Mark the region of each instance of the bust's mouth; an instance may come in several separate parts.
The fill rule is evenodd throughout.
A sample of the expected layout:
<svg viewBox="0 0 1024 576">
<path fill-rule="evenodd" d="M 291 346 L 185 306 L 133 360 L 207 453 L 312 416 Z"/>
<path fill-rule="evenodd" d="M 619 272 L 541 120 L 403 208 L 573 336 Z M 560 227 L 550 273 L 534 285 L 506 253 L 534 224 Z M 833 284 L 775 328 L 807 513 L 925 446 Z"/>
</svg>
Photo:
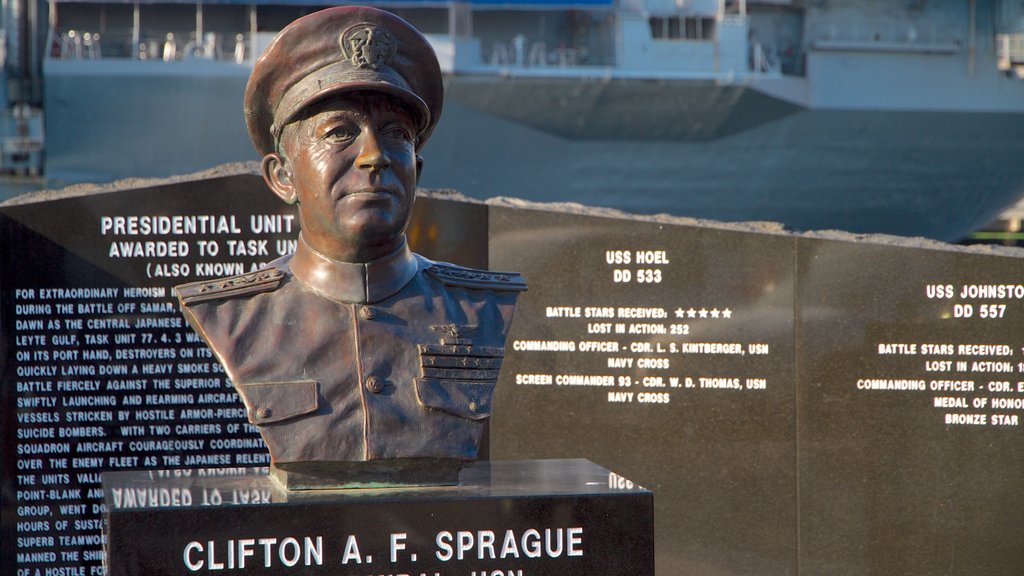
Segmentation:
<svg viewBox="0 0 1024 576">
<path fill-rule="evenodd" d="M 379 186 L 377 187 L 367 187 L 348 192 L 342 195 L 344 198 L 353 197 L 353 198 L 357 197 L 365 199 L 384 199 L 398 196 L 398 192 L 390 187 Z"/>
</svg>

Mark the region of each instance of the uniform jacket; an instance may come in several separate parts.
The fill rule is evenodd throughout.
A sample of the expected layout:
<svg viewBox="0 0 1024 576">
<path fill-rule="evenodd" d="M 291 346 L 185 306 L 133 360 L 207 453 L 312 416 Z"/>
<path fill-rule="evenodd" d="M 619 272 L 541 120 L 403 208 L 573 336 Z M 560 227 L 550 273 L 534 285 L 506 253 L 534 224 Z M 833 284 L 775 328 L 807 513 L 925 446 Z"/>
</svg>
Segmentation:
<svg viewBox="0 0 1024 576">
<path fill-rule="evenodd" d="M 259 427 L 275 465 L 308 462 L 362 461 L 397 458 L 438 458 L 468 460 L 475 458 L 483 427 L 491 412 L 491 401 L 518 292 L 526 288 L 518 274 L 489 272 L 429 261 L 404 247 L 388 258 L 366 264 L 336 262 L 314 251 L 300 237 L 296 254 L 277 260 L 260 272 L 177 287 L 184 316 L 216 354 L 245 404 L 250 422 Z"/>
</svg>

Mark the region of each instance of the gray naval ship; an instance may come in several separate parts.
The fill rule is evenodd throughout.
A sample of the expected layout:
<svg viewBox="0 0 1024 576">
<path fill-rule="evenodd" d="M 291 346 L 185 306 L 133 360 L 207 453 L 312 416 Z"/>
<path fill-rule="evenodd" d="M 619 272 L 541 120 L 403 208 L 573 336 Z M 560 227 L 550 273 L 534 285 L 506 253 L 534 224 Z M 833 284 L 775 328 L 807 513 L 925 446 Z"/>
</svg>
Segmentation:
<svg viewBox="0 0 1024 576">
<path fill-rule="evenodd" d="M 1024 194 L 1024 3 L 1020 0 L 408 0 L 372 3 L 398 13 L 426 33 L 441 59 L 447 90 L 444 117 L 428 148 L 422 186 L 457 189 L 473 197 L 510 196 L 542 201 L 571 201 L 641 213 L 664 213 L 722 220 L 775 220 L 797 230 L 834 228 L 956 240 L 989 221 Z M 177 3 L 61 0 L 12 0 L 5 4 L 6 117 L 3 125 L 3 168 L 43 175 L 50 185 L 188 173 L 225 162 L 256 159 L 244 131 L 240 102 L 253 59 L 286 22 L 318 8 L 315 0 L 209 0 Z"/>
</svg>

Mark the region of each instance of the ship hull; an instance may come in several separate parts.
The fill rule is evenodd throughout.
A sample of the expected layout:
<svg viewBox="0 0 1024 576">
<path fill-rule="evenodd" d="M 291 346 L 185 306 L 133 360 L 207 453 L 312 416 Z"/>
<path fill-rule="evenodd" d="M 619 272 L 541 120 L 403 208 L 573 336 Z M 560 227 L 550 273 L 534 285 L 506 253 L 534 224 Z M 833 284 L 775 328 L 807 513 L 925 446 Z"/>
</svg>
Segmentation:
<svg viewBox="0 0 1024 576">
<path fill-rule="evenodd" d="M 426 160 L 421 186 L 456 189 L 472 197 L 508 196 L 540 201 L 569 201 L 647 214 L 661 213 L 729 221 L 771 220 L 799 230 L 836 229 L 958 240 L 989 221 L 1024 194 L 1024 113 L 810 110 L 783 103 L 747 87 L 721 86 L 702 81 L 624 81 L 619 90 L 592 86 L 580 91 L 562 78 L 517 85 L 517 79 L 450 76 L 443 119 L 423 154 Z M 46 69 L 47 175 L 56 182 L 101 181 L 127 177 L 167 176 L 203 169 L 220 163 L 256 159 L 244 129 L 240 104 L 247 68 L 196 62 L 209 68 L 196 71 L 186 63 L 80 62 L 54 62 Z M 143 75 L 134 66 L 149 66 Z"/>
</svg>

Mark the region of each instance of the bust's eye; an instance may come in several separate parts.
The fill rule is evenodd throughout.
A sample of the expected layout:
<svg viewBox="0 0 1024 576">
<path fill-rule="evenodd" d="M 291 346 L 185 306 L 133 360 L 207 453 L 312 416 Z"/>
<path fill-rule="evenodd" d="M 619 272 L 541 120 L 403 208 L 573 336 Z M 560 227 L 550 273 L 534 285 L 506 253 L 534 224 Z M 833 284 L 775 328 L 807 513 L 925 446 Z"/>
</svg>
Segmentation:
<svg viewBox="0 0 1024 576">
<path fill-rule="evenodd" d="M 336 142 L 345 142 L 354 139 L 358 133 L 355 128 L 347 125 L 334 125 L 323 134 L 323 139 Z"/>
<path fill-rule="evenodd" d="M 413 136 L 409 129 L 400 125 L 387 126 L 383 131 L 386 135 L 396 141 L 412 142 Z"/>
</svg>

